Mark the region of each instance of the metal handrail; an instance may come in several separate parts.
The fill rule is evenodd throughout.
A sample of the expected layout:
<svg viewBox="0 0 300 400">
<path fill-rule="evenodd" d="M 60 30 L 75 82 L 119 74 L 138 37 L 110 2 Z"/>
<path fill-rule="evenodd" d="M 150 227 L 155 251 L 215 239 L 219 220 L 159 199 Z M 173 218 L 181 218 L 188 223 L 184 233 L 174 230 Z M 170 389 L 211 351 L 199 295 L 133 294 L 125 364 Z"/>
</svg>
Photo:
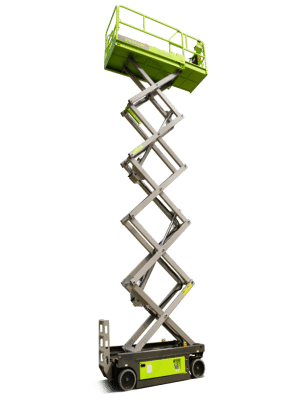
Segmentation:
<svg viewBox="0 0 300 400">
<path fill-rule="evenodd" d="M 109 29 L 111 23 L 115 13 L 118 6 L 116 6 L 114 10 L 111 18 L 108 26 L 105 34 L 107 37 L 107 33 Z"/>
<path fill-rule="evenodd" d="M 116 6 L 113 13 L 106 31 L 106 49 L 110 43 L 113 36 L 115 36 L 111 34 L 118 32 L 120 28 L 120 24 L 127 26 L 131 28 L 147 34 L 156 38 L 164 41 L 169 43 L 169 51 L 171 54 L 171 46 L 174 46 L 182 50 L 182 55 L 185 56 L 185 51 L 189 52 L 201 58 L 205 64 L 205 70 L 207 70 L 206 64 L 205 49 L 204 43 L 200 40 L 190 35 L 185 34 L 181 31 L 174 27 L 157 20 L 153 18 L 136 11 L 124 6 Z M 175 33 L 168 39 L 161 37 L 150 32 L 146 31 L 146 19 L 148 19 L 167 27 L 175 30 Z M 137 27 L 127 23 L 120 20 L 120 8 L 122 8 L 139 15 L 143 17 L 143 30 Z M 188 48 L 188 42 L 187 38 L 190 38 L 202 44 L 203 48 L 203 54 L 200 54 Z M 110 35 L 107 35 L 110 25 L 116 12 L 116 24 Z M 178 33 L 181 35 L 181 45 L 170 40 Z M 184 36 L 185 38 L 185 46 L 184 43 Z"/>
<path fill-rule="evenodd" d="M 171 40 L 166 39 L 152 33 L 129 24 L 122 21 L 119 21 L 120 24 L 127 26 L 134 29 L 138 30 L 142 32 L 150 35 L 157 38 L 165 41 L 177 46 L 177 47 L 182 48 L 182 46 L 170 41 Z"/>
</svg>

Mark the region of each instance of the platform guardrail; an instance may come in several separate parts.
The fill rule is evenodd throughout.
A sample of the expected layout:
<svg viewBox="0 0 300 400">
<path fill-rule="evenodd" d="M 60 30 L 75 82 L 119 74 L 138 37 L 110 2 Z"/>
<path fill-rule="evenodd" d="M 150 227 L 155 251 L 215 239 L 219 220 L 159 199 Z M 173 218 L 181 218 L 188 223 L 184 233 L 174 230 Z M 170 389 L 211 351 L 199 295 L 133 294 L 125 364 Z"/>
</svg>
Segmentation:
<svg viewBox="0 0 300 400">
<path fill-rule="evenodd" d="M 181 50 L 182 55 L 186 58 L 186 52 L 190 53 L 193 55 L 190 59 L 186 59 L 186 63 L 187 62 L 193 63 L 191 60 L 193 56 L 197 56 L 199 61 L 198 65 L 202 67 L 207 73 L 207 68 L 205 52 L 205 45 L 201 40 L 194 37 L 190 35 L 184 33 L 180 30 L 176 28 L 141 13 L 124 6 L 116 6 L 113 13 L 106 32 L 105 37 L 105 51 L 108 50 L 112 41 L 117 35 L 120 29 L 120 25 L 126 26 L 130 28 L 141 32 L 161 40 L 168 43 L 169 47 L 169 51 L 171 54 L 171 45 Z M 173 35 L 169 38 L 165 38 L 146 30 L 146 23 L 147 19 L 153 21 L 161 25 L 169 28 L 175 31 Z M 124 9 L 135 14 L 140 15 L 143 19 L 143 29 L 139 28 L 120 19 L 120 9 Z M 202 49 L 200 53 L 194 49 L 193 50 L 188 47 L 188 39 L 196 40 L 198 44 L 200 44 Z M 181 44 L 176 43 L 172 39 L 179 33 Z M 115 24 L 110 33 L 108 34 L 111 24 L 115 15 L 116 19 Z"/>
</svg>

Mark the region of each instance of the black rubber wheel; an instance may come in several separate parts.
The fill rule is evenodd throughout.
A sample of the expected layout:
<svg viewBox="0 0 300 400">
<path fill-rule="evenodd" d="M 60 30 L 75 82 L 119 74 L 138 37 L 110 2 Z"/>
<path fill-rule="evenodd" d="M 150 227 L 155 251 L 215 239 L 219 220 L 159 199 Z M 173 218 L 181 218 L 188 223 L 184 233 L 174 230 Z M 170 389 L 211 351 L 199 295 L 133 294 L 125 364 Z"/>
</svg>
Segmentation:
<svg viewBox="0 0 300 400">
<path fill-rule="evenodd" d="M 205 371 L 205 365 L 203 361 L 201 359 L 197 358 L 193 360 L 191 364 L 191 372 L 193 377 L 195 378 L 199 378 L 203 376 Z"/>
<path fill-rule="evenodd" d="M 118 384 L 121 390 L 126 391 L 128 391 L 134 389 L 136 385 L 136 375 L 133 370 L 129 369 L 122 369 L 118 376 Z"/>
</svg>

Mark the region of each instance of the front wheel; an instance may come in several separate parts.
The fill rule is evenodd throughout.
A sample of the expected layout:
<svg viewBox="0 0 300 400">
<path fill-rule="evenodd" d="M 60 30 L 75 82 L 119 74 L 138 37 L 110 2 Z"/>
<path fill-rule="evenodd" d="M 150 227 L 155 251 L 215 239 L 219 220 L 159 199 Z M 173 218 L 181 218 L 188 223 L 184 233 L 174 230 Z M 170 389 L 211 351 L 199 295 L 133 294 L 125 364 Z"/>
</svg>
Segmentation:
<svg viewBox="0 0 300 400">
<path fill-rule="evenodd" d="M 125 369 L 121 370 L 118 376 L 118 384 L 121 390 L 126 391 L 127 391 L 131 390 L 135 388 L 137 379 L 136 380 L 136 375 L 134 371 L 130 369 Z"/>
<path fill-rule="evenodd" d="M 203 376 L 205 371 L 205 365 L 203 361 L 199 358 L 197 358 L 193 360 L 191 364 L 191 372 L 193 377 L 195 378 L 199 378 Z"/>
</svg>

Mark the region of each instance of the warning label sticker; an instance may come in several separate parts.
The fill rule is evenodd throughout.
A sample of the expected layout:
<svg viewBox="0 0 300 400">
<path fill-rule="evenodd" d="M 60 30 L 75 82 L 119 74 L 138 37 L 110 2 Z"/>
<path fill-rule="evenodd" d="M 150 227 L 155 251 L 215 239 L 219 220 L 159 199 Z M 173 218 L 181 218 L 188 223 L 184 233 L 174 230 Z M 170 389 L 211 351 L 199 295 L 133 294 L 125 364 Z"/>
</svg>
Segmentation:
<svg viewBox="0 0 300 400">
<path fill-rule="evenodd" d="M 127 37 L 120 35 L 118 35 L 118 40 L 120 40 L 124 42 L 141 48 L 147 50 L 149 50 L 149 45 L 142 43 L 133 39 L 131 39 Z"/>
<path fill-rule="evenodd" d="M 188 283 L 188 286 L 183 290 L 182 295 L 185 296 L 189 291 L 192 287 L 192 286 L 191 282 L 189 285 Z"/>
</svg>

